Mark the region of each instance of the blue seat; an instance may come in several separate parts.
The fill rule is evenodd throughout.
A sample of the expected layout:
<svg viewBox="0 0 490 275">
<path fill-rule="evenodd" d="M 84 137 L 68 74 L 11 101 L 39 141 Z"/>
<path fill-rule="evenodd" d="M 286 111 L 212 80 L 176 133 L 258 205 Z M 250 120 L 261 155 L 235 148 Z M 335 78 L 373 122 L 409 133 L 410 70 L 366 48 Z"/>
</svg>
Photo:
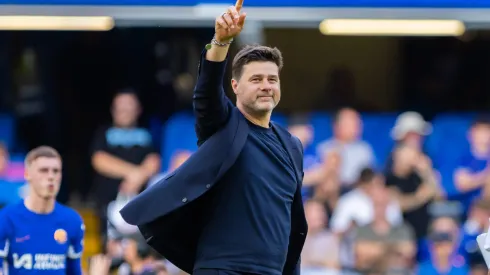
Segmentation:
<svg viewBox="0 0 490 275">
<path fill-rule="evenodd" d="M 382 113 L 374 114 L 370 113 L 362 114 L 363 128 L 363 133 L 362 137 L 364 141 L 365 141 L 371 145 L 375 155 L 378 165 L 382 167 L 386 161 L 393 147 L 394 142 L 391 136 L 391 130 L 395 123 L 397 117 L 397 113 Z"/>
<path fill-rule="evenodd" d="M 193 151 L 197 150 L 197 140 L 194 127 L 195 123 L 194 116 L 189 112 L 182 112 L 174 115 L 165 123 L 162 129 L 161 155 L 162 157 L 162 172 L 168 169 L 172 155 L 178 150 L 186 150 Z"/>
<path fill-rule="evenodd" d="M 426 150 L 433 160 L 436 166 L 437 167 L 441 167 L 454 165 L 462 153 L 468 152 L 469 146 L 467 139 L 467 133 L 473 119 L 473 115 L 466 114 L 456 115 L 446 114 L 435 117 L 432 122 L 433 126 L 433 131 L 426 141 Z"/>
<path fill-rule="evenodd" d="M 288 122 L 287 116 L 281 113 L 274 112 L 271 117 L 271 120 L 276 123 L 284 127 L 287 127 L 288 125 L 287 120 Z"/>
<path fill-rule="evenodd" d="M 333 134 L 332 123 L 332 115 L 328 113 L 324 112 L 313 112 L 310 116 L 310 123 L 314 129 L 314 135 L 311 147 L 314 148 L 321 142 L 331 138 Z"/>
<path fill-rule="evenodd" d="M 15 140 L 15 122 L 13 117 L 9 115 L 5 114 L 0 114 L 0 141 L 10 150 L 14 149 L 15 145 L 16 147 Z"/>
<path fill-rule="evenodd" d="M 14 203 L 20 200 L 21 200 L 21 195 L 22 187 L 25 186 L 23 182 L 15 182 L 15 183 L 2 180 L 0 180 L 0 204 L 6 205 L 9 204 Z"/>
</svg>

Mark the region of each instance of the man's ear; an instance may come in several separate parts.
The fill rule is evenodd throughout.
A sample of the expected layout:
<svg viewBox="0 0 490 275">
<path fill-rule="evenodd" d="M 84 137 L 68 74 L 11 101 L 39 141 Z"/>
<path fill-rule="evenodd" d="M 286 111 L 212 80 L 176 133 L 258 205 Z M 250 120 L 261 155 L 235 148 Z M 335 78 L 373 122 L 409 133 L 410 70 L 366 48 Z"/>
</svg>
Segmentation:
<svg viewBox="0 0 490 275">
<path fill-rule="evenodd" d="M 238 92 L 238 80 L 232 79 L 231 80 L 231 85 L 234 92 L 236 95 Z"/>
</svg>

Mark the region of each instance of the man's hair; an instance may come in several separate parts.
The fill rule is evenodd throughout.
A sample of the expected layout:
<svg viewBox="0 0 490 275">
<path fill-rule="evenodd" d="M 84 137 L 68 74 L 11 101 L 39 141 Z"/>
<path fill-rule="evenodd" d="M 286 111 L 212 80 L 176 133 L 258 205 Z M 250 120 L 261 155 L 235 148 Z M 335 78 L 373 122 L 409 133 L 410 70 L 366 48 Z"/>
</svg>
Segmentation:
<svg viewBox="0 0 490 275">
<path fill-rule="evenodd" d="M 279 67 L 279 71 L 283 68 L 283 59 L 282 54 L 279 49 L 260 45 L 247 45 L 240 50 L 235 56 L 233 60 L 232 67 L 232 77 L 235 79 L 239 79 L 242 74 L 244 66 L 252 62 L 273 62 Z"/>
<path fill-rule="evenodd" d="M 360 173 L 358 180 L 358 183 L 361 184 L 370 183 L 377 175 L 377 174 L 373 169 L 368 167 L 369 168 L 364 168 Z"/>
<path fill-rule="evenodd" d="M 57 158 L 61 159 L 60 155 L 57 150 L 51 147 L 47 146 L 41 146 L 31 150 L 27 155 L 25 159 L 25 165 L 27 166 L 31 164 L 32 162 L 41 157 L 52 158 Z"/>
<path fill-rule="evenodd" d="M 127 88 L 120 89 L 116 91 L 113 95 L 112 101 L 113 100 L 114 100 L 118 97 L 124 95 L 130 95 L 134 97 L 139 103 L 140 101 L 140 100 L 138 92 L 134 89 L 130 87 L 125 87 Z"/>
<path fill-rule="evenodd" d="M 483 115 L 478 115 L 473 121 L 471 126 L 473 127 L 480 126 L 490 126 L 490 116 L 482 114 Z"/>
<path fill-rule="evenodd" d="M 354 108 L 347 106 L 345 106 L 340 108 L 335 111 L 333 117 L 332 116 L 332 121 L 335 125 L 340 119 L 340 117 L 344 112 L 348 111 L 351 112 L 358 113 Z"/>
</svg>

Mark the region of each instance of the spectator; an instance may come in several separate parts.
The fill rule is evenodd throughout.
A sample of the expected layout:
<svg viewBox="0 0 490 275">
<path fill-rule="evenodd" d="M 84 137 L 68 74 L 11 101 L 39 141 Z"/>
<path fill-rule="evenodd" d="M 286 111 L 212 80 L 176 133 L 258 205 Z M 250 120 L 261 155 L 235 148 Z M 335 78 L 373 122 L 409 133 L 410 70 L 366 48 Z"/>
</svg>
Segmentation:
<svg viewBox="0 0 490 275">
<path fill-rule="evenodd" d="M 302 274 L 311 275 L 321 274 L 326 275 L 334 275 L 339 274 L 338 270 L 339 266 L 339 244 L 337 236 L 326 230 L 327 217 L 322 202 L 314 200 L 310 200 L 305 203 L 305 212 L 308 225 L 308 232 L 301 256 L 301 268 Z"/>
<path fill-rule="evenodd" d="M 471 270 L 480 269 L 479 267 L 485 264 L 477 243 L 475 238 L 480 234 L 486 232 L 489 227 L 490 208 L 490 204 L 488 201 L 480 200 L 475 201 L 470 209 L 467 221 L 463 224 L 463 236 L 462 241 L 460 247 L 460 252 L 465 258 Z"/>
<path fill-rule="evenodd" d="M 158 261 L 152 249 L 148 246 L 143 238 L 139 233 L 124 239 L 122 243 L 124 264 L 121 265 L 118 269 L 118 274 L 121 275 L 168 275 L 165 265 Z"/>
<path fill-rule="evenodd" d="M 113 125 L 108 127 L 101 128 L 96 134 L 94 138 L 92 150 L 92 165 L 96 172 L 95 182 L 95 194 L 100 213 L 102 234 L 105 234 L 106 214 L 106 210 L 109 202 L 114 201 L 120 192 L 129 196 L 139 193 L 145 186 L 149 178 L 155 174 L 159 169 L 160 163 L 160 159 L 153 146 L 151 136 L 147 129 L 137 127 L 137 122 L 141 111 L 137 97 L 135 93 L 131 91 L 118 92 L 114 98 L 112 108 Z"/>
<path fill-rule="evenodd" d="M 379 189 L 385 188 L 383 177 L 370 168 L 365 168 L 361 173 L 358 182 L 358 187 L 341 197 L 332 216 L 331 225 L 332 230 L 337 233 L 344 233 L 350 229 L 354 223 L 357 226 L 363 226 L 371 223 L 374 219 L 373 197 Z M 398 225 L 403 223 L 402 214 L 398 203 L 394 201 L 390 201 L 386 209 L 385 215 L 388 222 L 393 225 Z"/>
<path fill-rule="evenodd" d="M 330 151 L 327 155 L 324 162 L 321 167 L 324 174 L 324 176 L 321 181 L 318 185 L 314 186 L 313 194 L 313 198 L 319 201 L 323 202 L 329 220 L 336 206 L 340 196 L 340 182 L 339 178 L 340 164 L 340 157 L 338 153 L 334 151 Z"/>
<path fill-rule="evenodd" d="M 304 120 L 300 118 L 296 117 L 295 119 L 295 123 L 289 126 L 288 131 L 294 136 L 298 138 L 303 146 L 304 158 L 304 165 L 303 169 L 305 173 L 303 180 L 303 188 L 302 193 L 304 198 L 308 198 L 312 196 L 313 189 L 312 187 L 320 182 L 325 178 L 325 174 L 316 154 L 312 153 L 310 149 L 310 146 L 313 140 L 313 136 L 314 134 L 312 126 L 304 122 Z"/>
<path fill-rule="evenodd" d="M 111 258 L 106 255 L 100 254 L 94 256 L 90 258 L 88 275 L 110 275 Z"/>
<path fill-rule="evenodd" d="M 430 258 L 422 262 L 419 266 L 417 274 L 422 275 L 428 274 L 441 275 L 467 275 L 469 271 L 467 266 L 461 255 L 455 253 L 459 244 L 457 227 L 455 221 L 447 217 L 438 217 L 432 224 L 429 236 L 429 252 L 431 256 Z"/>
<path fill-rule="evenodd" d="M 486 189 L 485 196 L 490 198 L 490 188 L 484 188 L 486 186 L 490 185 L 490 170 L 488 166 L 488 160 L 490 152 L 490 120 L 487 118 L 479 118 L 474 121 L 468 132 L 468 139 L 470 146 L 470 150 L 464 155 L 460 157 L 458 167 L 454 173 L 454 181 L 456 188 L 461 194 L 456 198 L 463 204 L 464 212 L 466 213 L 474 199 L 482 195 L 482 190 Z"/>
<path fill-rule="evenodd" d="M 353 240 L 352 230 L 357 226 L 363 226 L 373 222 L 374 218 L 373 196 L 376 194 L 376 190 L 385 188 L 382 176 L 377 174 L 370 168 L 365 168 L 361 173 L 358 182 L 358 187 L 344 195 L 340 198 L 333 212 L 330 227 L 332 231 L 342 238 L 340 259 L 342 266 L 350 266 L 354 265 L 354 256 L 352 252 Z M 385 213 L 386 217 L 390 224 L 395 225 L 403 224 L 402 214 L 397 201 L 390 201 Z"/>
<path fill-rule="evenodd" d="M 8 182 L 12 182 L 17 183 L 24 182 L 24 164 L 23 160 L 16 161 L 12 161 L 9 152 L 7 148 L 4 144 L 0 143 L 0 180 L 4 180 Z"/>
<path fill-rule="evenodd" d="M 360 140 L 360 137 L 362 133 L 362 122 L 360 116 L 354 109 L 348 108 L 343 108 L 336 113 L 333 122 L 333 127 L 334 137 L 319 144 L 317 150 L 317 155 L 324 156 L 329 152 L 333 150 L 337 151 L 342 159 L 340 173 L 340 179 L 343 189 L 350 190 L 357 179 L 362 169 L 366 167 L 370 167 L 374 166 L 375 162 L 374 154 L 370 145 L 364 141 Z"/>
<path fill-rule="evenodd" d="M 337 204 L 339 199 L 340 194 L 338 178 L 334 175 L 330 175 L 322 182 L 319 185 L 315 186 L 313 196 L 312 196 L 315 200 L 323 203 L 328 219 L 330 219 Z M 331 225 L 327 224 L 328 228 Z"/>
<path fill-rule="evenodd" d="M 394 126 L 391 132 L 392 139 L 398 144 L 403 144 L 412 146 L 418 150 L 422 152 L 424 137 L 428 135 L 432 132 L 432 126 L 429 122 L 425 121 L 423 117 L 419 113 L 415 112 L 404 112 L 398 116 Z"/>
<path fill-rule="evenodd" d="M 427 233 L 427 227 L 430 219 L 428 209 L 430 202 L 441 192 L 438 186 L 432 164 L 429 158 L 418 150 L 413 143 L 406 143 L 408 144 L 398 145 L 393 152 L 393 164 L 386 175 L 386 184 L 390 189 L 392 194 L 397 200 L 404 214 L 404 218 L 413 228 L 418 239 L 425 237 Z"/>
<path fill-rule="evenodd" d="M 415 236 L 410 226 L 406 224 L 392 225 L 386 218 L 386 214 L 387 208 L 390 202 L 390 197 L 386 189 L 378 189 L 373 197 L 374 213 L 374 218 L 372 222 L 368 224 L 355 229 L 355 244 L 354 246 L 356 258 L 356 268 L 362 270 L 369 270 L 373 268 L 377 271 L 386 272 L 390 273 L 395 271 L 402 274 L 407 274 L 412 267 L 416 251 L 415 240 Z"/>
</svg>

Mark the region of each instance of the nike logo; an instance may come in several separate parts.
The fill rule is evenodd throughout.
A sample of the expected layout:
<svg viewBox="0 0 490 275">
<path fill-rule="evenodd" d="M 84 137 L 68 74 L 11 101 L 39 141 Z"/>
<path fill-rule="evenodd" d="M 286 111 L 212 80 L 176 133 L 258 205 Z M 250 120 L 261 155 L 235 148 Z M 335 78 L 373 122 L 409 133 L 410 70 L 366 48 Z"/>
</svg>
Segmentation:
<svg viewBox="0 0 490 275">
<path fill-rule="evenodd" d="M 23 242 L 30 239 L 30 235 L 25 235 L 27 236 L 15 238 L 15 241 L 18 242 Z"/>
</svg>

